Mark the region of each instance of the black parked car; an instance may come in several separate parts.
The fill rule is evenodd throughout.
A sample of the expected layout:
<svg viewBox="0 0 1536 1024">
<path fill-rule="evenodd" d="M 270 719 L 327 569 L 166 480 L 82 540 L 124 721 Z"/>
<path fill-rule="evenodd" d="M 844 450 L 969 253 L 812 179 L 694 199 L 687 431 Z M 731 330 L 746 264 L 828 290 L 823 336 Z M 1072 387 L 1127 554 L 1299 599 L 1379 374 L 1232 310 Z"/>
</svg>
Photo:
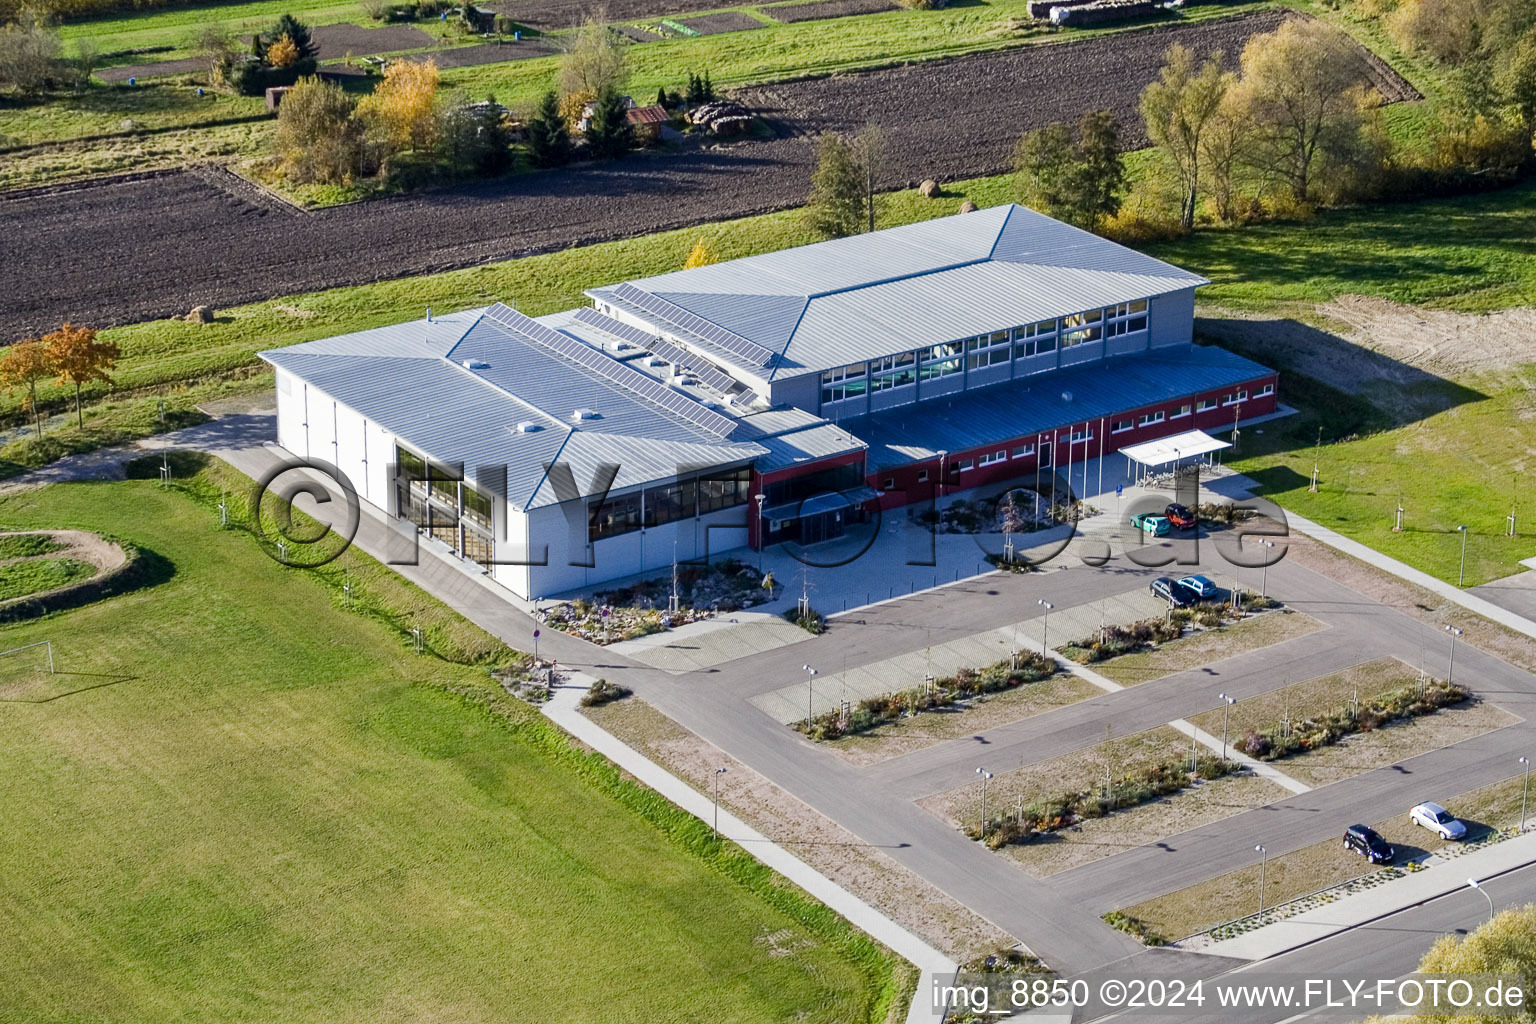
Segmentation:
<svg viewBox="0 0 1536 1024">
<path fill-rule="evenodd" d="M 1181 608 L 1190 606 L 1198 601 L 1199 595 L 1195 594 L 1191 588 L 1179 582 L 1167 577 L 1160 577 L 1153 580 L 1149 585 L 1149 591 L 1155 596 L 1167 601 L 1172 607 Z"/>
<path fill-rule="evenodd" d="M 1382 836 L 1367 826 L 1358 824 L 1350 826 L 1346 831 L 1343 840 L 1345 848 L 1365 856 L 1374 864 L 1389 864 L 1395 856 L 1395 849 L 1384 840 Z"/>
</svg>

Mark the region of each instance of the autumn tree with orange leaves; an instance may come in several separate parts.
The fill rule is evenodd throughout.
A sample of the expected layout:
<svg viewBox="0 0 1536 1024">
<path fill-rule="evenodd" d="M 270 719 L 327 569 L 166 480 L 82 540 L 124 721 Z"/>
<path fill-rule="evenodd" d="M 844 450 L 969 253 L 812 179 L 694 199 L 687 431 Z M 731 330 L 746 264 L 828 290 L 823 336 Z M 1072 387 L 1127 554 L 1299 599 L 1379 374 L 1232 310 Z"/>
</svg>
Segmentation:
<svg viewBox="0 0 1536 1024">
<path fill-rule="evenodd" d="M 108 371 L 114 368 L 120 355 L 120 349 L 115 343 L 99 341 L 95 330 L 65 322 L 60 328 L 41 339 L 52 370 L 58 374 L 59 385 L 70 383 L 74 385 L 78 425 L 83 428 L 83 413 L 81 401 L 82 386 L 93 381 L 112 382 Z"/>
<path fill-rule="evenodd" d="M 24 390 L 28 393 L 23 406 L 34 413 L 38 438 L 42 437 L 42 422 L 37 397 L 37 383 L 53 375 L 54 369 L 43 341 L 35 337 L 10 345 L 0 359 L 0 385 L 11 391 Z"/>
<path fill-rule="evenodd" d="M 428 151 L 434 147 L 438 139 L 437 96 L 439 73 L 436 63 L 429 61 L 419 63 L 397 59 L 389 65 L 379 86 L 358 104 L 357 115 L 366 126 L 368 137 L 385 159 L 403 150 Z"/>
</svg>

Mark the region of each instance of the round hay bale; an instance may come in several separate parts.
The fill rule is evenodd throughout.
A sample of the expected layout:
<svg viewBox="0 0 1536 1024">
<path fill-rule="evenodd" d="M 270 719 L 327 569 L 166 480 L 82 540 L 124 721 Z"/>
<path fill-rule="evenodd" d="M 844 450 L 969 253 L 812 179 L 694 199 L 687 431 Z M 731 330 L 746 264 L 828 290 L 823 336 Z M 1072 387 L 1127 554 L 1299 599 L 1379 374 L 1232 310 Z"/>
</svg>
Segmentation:
<svg viewBox="0 0 1536 1024">
<path fill-rule="evenodd" d="M 924 179 L 918 187 L 919 194 L 926 198 L 934 198 L 938 196 L 940 191 L 938 183 L 932 179 Z"/>
<path fill-rule="evenodd" d="M 958 212 L 963 214 L 966 213 L 975 212 L 977 208 L 975 204 L 969 200 L 965 200 L 960 205 Z"/>
<path fill-rule="evenodd" d="M 206 324 L 214 322 L 214 313 L 210 306 L 204 305 L 194 306 L 185 319 L 189 322 Z"/>
</svg>

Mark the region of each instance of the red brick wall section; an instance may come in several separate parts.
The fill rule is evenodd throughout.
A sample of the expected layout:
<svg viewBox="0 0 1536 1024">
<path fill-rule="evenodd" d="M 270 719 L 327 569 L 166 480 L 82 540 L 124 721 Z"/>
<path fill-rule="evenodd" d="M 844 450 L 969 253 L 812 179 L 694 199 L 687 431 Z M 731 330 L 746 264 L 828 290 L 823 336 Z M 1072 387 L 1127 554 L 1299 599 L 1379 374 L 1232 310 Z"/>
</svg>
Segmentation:
<svg viewBox="0 0 1536 1024">
<path fill-rule="evenodd" d="M 1189 430 L 1222 430 L 1232 427 L 1235 411 L 1246 419 L 1274 412 L 1278 405 L 1276 392 L 1259 398 L 1256 393 L 1265 384 L 1278 387 L 1277 375 L 1271 374 L 1235 386 L 1198 393 L 1102 418 L 1103 454 L 1109 455 L 1125 447 Z M 1012 448 L 1025 444 L 1038 444 L 1035 437 L 1019 437 L 999 441 L 980 448 L 948 453 L 942 481 L 944 494 L 1020 477 L 1036 470 L 1037 454 L 1012 459 Z M 936 497 L 939 469 L 936 459 L 869 474 L 868 483 L 882 493 L 879 506 L 886 510 Z M 1068 438 L 1073 426 L 1082 427 L 1083 420 L 1042 434 L 1053 443 L 1053 463 L 1058 466 L 1067 463 Z M 1093 433 L 1091 441 L 1070 445 L 1071 462 L 1077 465 L 1083 461 L 1085 444 L 1090 458 L 1099 457 L 1101 424 L 1097 418 L 1089 423 Z M 1004 462 L 984 467 L 980 465 L 980 456 L 1003 449 L 1011 456 Z M 1139 425 L 1141 415 L 1163 411 L 1164 420 L 1144 427 Z M 1112 433 L 1113 421 L 1129 419 L 1138 424 L 1121 433 Z M 1249 397 L 1237 404 L 1224 404 L 1225 397 L 1245 390 Z M 1191 414 L 1173 419 L 1168 418 L 1183 404 L 1191 405 Z M 1194 411 L 1201 400 L 1215 401 L 1215 408 L 1202 412 Z M 956 473 L 953 464 L 970 459 L 974 468 Z M 917 480 L 922 471 L 927 471 L 928 482 Z"/>
</svg>

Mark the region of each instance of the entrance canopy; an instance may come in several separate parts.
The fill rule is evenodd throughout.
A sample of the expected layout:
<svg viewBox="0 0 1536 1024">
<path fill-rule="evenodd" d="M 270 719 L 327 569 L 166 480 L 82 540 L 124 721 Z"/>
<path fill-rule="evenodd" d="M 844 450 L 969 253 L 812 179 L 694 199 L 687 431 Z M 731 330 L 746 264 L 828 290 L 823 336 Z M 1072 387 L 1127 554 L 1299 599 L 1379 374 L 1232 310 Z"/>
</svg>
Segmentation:
<svg viewBox="0 0 1536 1024">
<path fill-rule="evenodd" d="M 1149 467 L 1155 467 L 1187 458 L 1196 457 L 1231 447 L 1230 443 L 1216 439 L 1202 431 L 1194 430 L 1153 441 L 1121 448 L 1121 453 L 1133 461 Z"/>
</svg>

